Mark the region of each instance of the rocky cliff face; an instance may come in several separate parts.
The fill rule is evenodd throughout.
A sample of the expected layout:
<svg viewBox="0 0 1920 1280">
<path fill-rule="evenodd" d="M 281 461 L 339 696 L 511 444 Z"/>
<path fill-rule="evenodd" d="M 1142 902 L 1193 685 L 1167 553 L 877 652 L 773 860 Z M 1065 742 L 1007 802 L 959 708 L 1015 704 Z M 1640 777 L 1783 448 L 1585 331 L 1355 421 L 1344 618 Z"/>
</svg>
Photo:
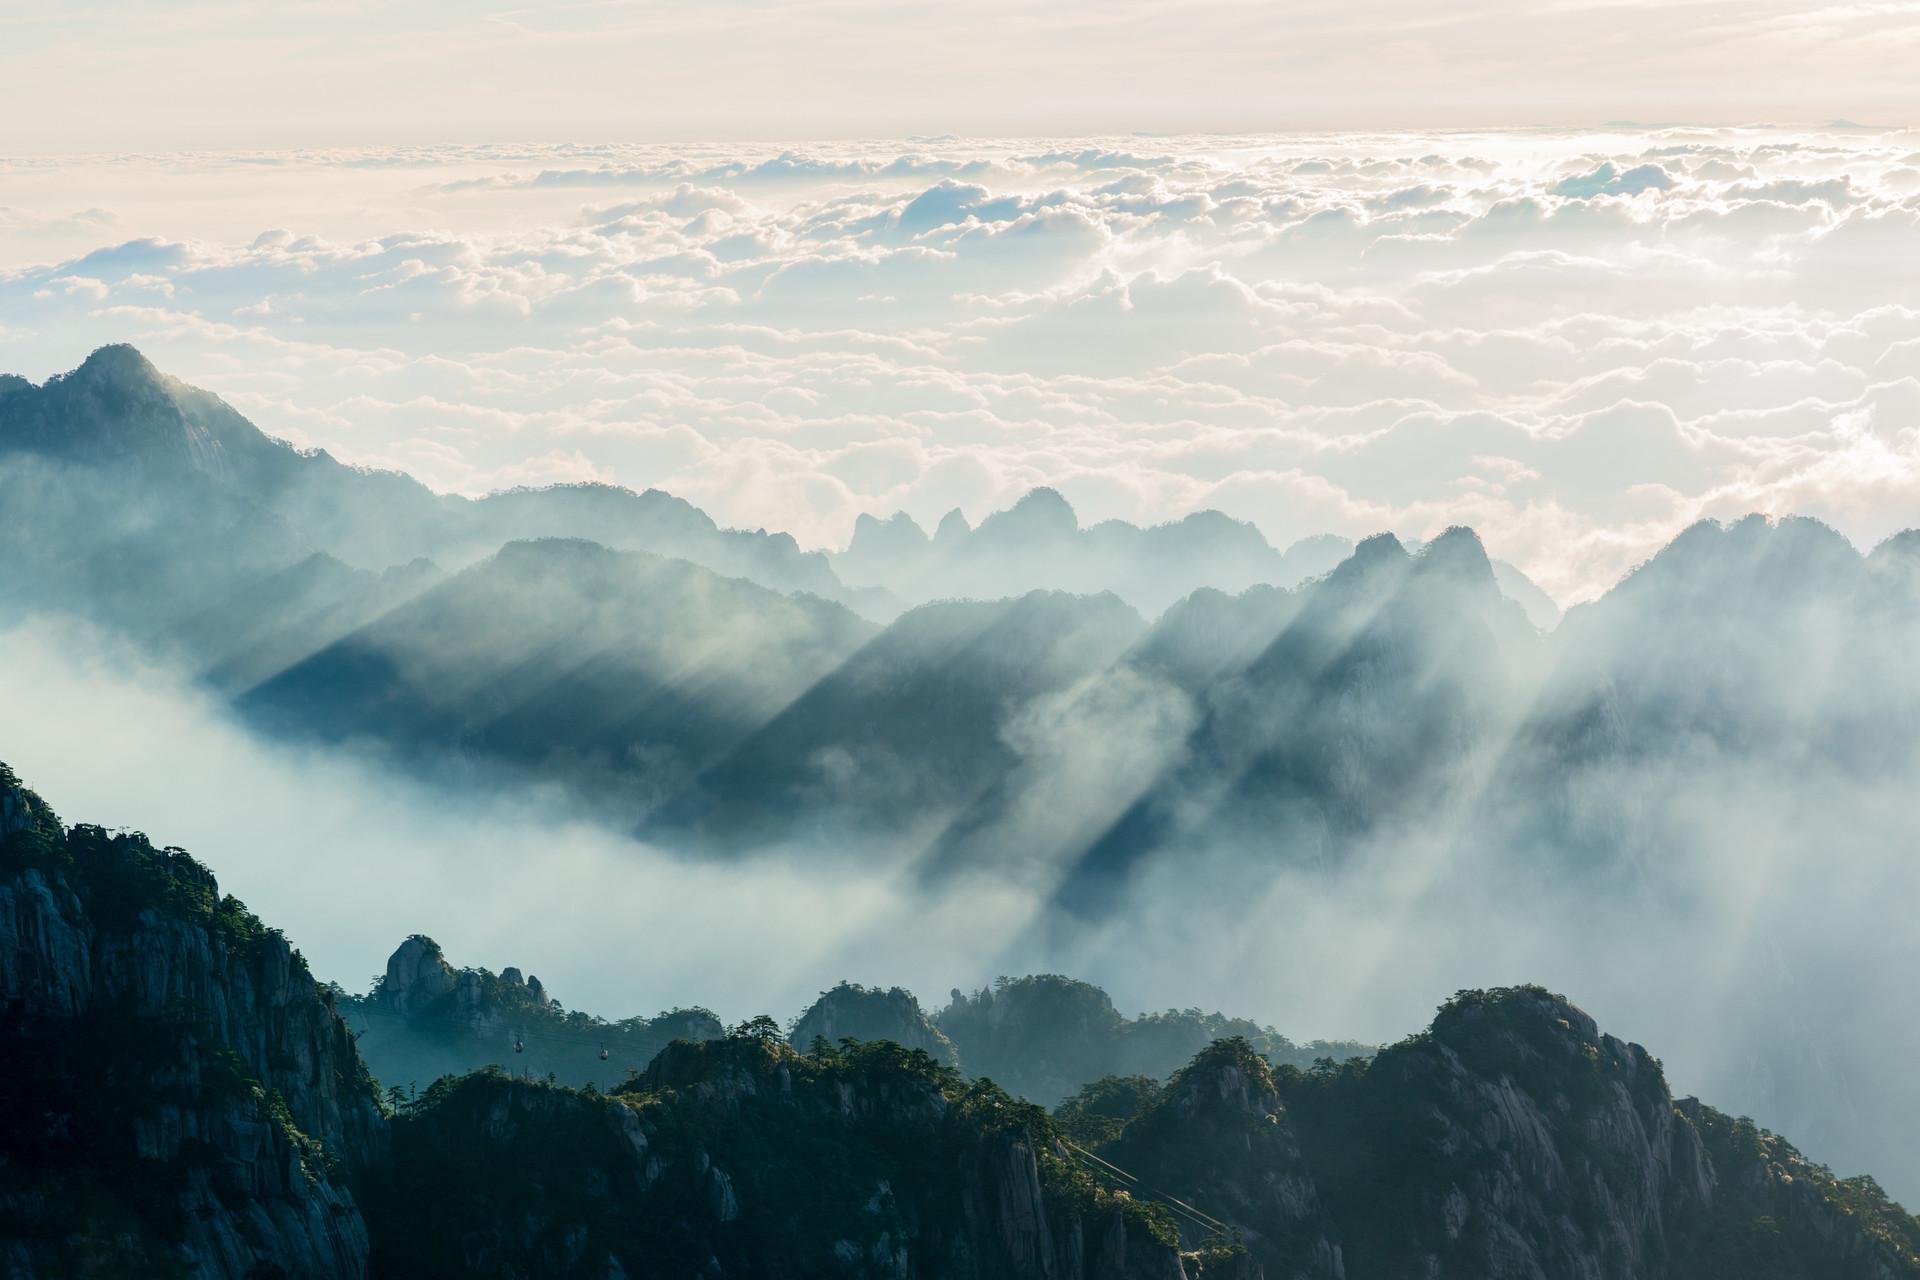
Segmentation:
<svg viewBox="0 0 1920 1280">
<path fill-rule="evenodd" d="M 344 1027 L 287 941 L 219 892 L 211 874 L 182 853 L 84 825 L 66 832 L 43 803 L 0 766 L 0 1041 L 8 1067 L 0 1084 L 0 1258 L 8 1275 L 359 1276 L 367 1270 L 367 1237 L 348 1183 L 386 1150 L 387 1124 Z"/>
<path fill-rule="evenodd" d="M 1709 1213 L 1684 1224 L 1676 1242 L 1673 1275 L 1753 1280 L 1796 1280 L 1800 1277 L 1833 1277 L 1837 1280 L 1903 1280 L 1920 1274 L 1920 1221 L 1891 1202 L 1872 1177 L 1841 1178 L 1804 1157 L 1783 1139 L 1743 1119 L 1730 1117 L 1690 1097 L 1676 1102 L 1676 1112 L 1699 1138 L 1716 1173 Z"/>
<path fill-rule="evenodd" d="M 439 1088 L 398 1124 L 392 1186 L 379 1199 L 388 1209 L 432 1202 L 426 1213 L 374 1219 L 377 1258 L 407 1275 L 436 1257 L 458 1257 L 480 1275 L 822 1276 L 1175 1280 L 1201 1273 L 1203 1260 L 1181 1254 L 1163 1213 L 1100 1190 L 1071 1164 L 1044 1114 L 990 1088 L 968 1088 L 929 1058 L 885 1043 L 804 1055 L 776 1041 L 739 1035 L 703 1044 L 676 1043 L 659 1056 L 641 1081 L 611 1098 L 483 1075 Z M 1209 1274 L 1229 1274 L 1246 1259 L 1222 1255 Z"/>
<path fill-rule="evenodd" d="M 1221 1042 L 1202 1054 L 1108 1150 L 1114 1164 L 1237 1225 L 1271 1275 L 1310 1277 L 1418 1277 L 1490 1280 L 1763 1277 L 1830 1280 L 1920 1276 L 1920 1223 L 1887 1202 L 1869 1180 L 1839 1181 L 1778 1140 L 1691 1101 L 1675 1104 L 1657 1062 L 1641 1048 L 1602 1034 L 1584 1012 L 1542 990 L 1524 988 L 1463 995 L 1444 1008 L 1430 1030 L 1381 1052 L 1374 1061 L 1277 1072 L 1241 1042 Z"/>
<path fill-rule="evenodd" d="M 571 1085 L 610 1089 L 644 1068 L 673 1039 L 705 1040 L 723 1035 L 724 1027 L 710 1011 L 695 1007 L 612 1021 L 565 1009 L 537 978 L 509 965 L 497 974 L 485 968 L 454 968 L 433 938 L 414 934 L 395 949 L 376 988 L 365 997 L 342 996 L 338 1008 L 359 1034 L 358 1048 L 381 1085 L 416 1091 L 444 1075 L 459 1075 L 490 1065 Z"/>
</svg>

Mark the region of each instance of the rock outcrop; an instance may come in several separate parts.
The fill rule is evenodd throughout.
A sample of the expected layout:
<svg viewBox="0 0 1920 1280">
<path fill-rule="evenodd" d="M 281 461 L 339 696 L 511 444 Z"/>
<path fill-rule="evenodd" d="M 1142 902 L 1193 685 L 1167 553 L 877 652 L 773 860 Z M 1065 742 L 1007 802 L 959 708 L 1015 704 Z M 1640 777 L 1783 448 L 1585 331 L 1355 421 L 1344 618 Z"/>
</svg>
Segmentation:
<svg viewBox="0 0 1920 1280">
<path fill-rule="evenodd" d="M 402 1014 L 431 1007 L 454 991 L 457 985 L 457 974 L 446 961 L 438 944 L 424 935 L 411 935 L 389 956 L 378 998 L 394 1012 Z"/>
<path fill-rule="evenodd" d="M 360 1034 L 358 1047 L 373 1074 L 385 1086 L 417 1091 L 443 1075 L 460 1075 L 490 1065 L 571 1085 L 610 1089 L 643 1068 L 674 1039 L 704 1040 L 722 1035 L 725 1028 L 711 1012 L 697 1007 L 612 1022 L 563 1007 L 537 978 L 509 965 L 497 974 L 484 968 L 455 968 L 432 938 L 414 934 L 391 954 L 384 975 L 367 997 L 341 996 L 338 1007 Z"/>
<path fill-rule="evenodd" d="M 0 766 L 0 1043 L 8 1066 L 0 1081 L 0 1264 L 9 1280 L 77 1275 L 289 1276 L 348 1277 L 367 1273 L 367 1237 L 350 1186 L 356 1175 L 385 1154 L 388 1125 L 345 1028 L 295 950 L 230 897 L 221 897 L 212 874 L 181 852 L 83 825 L 66 831 L 43 803 Z"/>
</svg>

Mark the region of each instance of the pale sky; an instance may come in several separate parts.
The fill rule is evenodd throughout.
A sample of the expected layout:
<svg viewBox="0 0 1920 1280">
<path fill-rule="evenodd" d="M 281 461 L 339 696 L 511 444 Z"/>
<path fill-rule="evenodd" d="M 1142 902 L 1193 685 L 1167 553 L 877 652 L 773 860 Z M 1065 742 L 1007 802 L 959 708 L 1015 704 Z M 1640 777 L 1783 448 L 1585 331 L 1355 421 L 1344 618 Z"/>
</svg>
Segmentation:
<svg viewBox="0 0 1920 1280">
<path fill-rule="evenodd" d="M 915 133 L 1032 134 L 1596 125 L 1611 121 L 1911 123 L 1920 117 L 1920 5 L 1908 0 L 1815 5 L 1771 0 L 1733 2 L 1329 0 L 1277 5 L 1246 0 L 972 0 L 964 5 L 883 0 L 572 0 L 515 7 L 468 0 L 14 0 L 0 9 L 0 153 L 591 139 L 640 141 L 898 136 Z"/>
</svg>

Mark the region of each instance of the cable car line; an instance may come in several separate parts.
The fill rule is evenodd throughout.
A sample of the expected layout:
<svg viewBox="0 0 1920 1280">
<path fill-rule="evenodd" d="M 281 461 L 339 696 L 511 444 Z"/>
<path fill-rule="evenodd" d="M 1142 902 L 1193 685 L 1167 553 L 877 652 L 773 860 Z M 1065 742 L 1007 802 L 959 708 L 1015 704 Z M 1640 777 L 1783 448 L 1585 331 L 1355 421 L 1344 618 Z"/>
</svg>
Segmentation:
<svg viewBox="0 0 1920 1280">
<path fill-rule="evenodd" d="M 1171 1209 L 1209 1231 L 1225 1235 L 1231 1233 L 1232 1228 L 1227 1224 L 1175 1197 L 1141 1182 L 1138 1178 L 1063 1137 L 1062 1143 L 1069 1151 L 1082 1159 L 1083 1164 L 1089 1163 L 1098 1170 L 1123 1181 L 1129 1190 L 1135 1189 L 1165 1204 Z"/>
<path fill-rule="evenodd" d="M 534 1031 L 524 1030 L 513 1032 L 514 1019 L 503 1019 L 500 1026 L 492 1030 L 476 1027 L 471 1020 L 460 1016 L 428 1013 L 404 1014 L 382 1009 L 356 1008 L 338 1011 L 345 1022 L 356 1016 L 364 1025 L 380 1019 L 404 1027 L 429 1022 L 455 1027 L 483 1040 L 491 1040 L 501 1035 L 512 1034 L 528 1043 L 561 1043 L 593 1046 L 603 1051 L 602 1060 L 610 1058 L 609 1046 L 630 1035 L 648 1034 L 638 1029 L 622 1030 L 619 1024 L 606 1024 L 603 1031 L 589 1031 L 564 1028 Z M 361 1035 L 374 1028 L 368 1025 L 362 1028 Z"/>
</svg>

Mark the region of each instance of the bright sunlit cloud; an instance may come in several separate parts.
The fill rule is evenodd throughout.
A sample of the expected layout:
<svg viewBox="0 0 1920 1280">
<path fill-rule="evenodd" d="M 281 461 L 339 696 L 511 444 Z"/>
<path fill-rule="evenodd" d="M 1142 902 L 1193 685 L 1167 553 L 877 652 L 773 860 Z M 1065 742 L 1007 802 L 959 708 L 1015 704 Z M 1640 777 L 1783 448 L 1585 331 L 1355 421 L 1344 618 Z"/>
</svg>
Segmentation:
<svg viewBox="0 0 1920 1280">
<path fill-rule="evenodd" d="M 38 378 L 73 367 L 94 344 L 131 339 L 169 371 L 221 393 L 270 432 L 461 492 L 586 479 L 667 488 L 735 525 L 792 531 L 806 546 L 843 546 L 858 513 L 906 510 L 927 526 L 956 506 L 975 520 L 1039 483 L 1060 487 L 1084 518 L 1154 521 L 1213 506 L 1255 523 L 1278 545 L 1314 533 L 1428 535 L 1465 522 L 1565 603 L 1595 594 L 1697 517 L 1796 512 L 1824 518 L 1864 546 L 1912 523 L 1920 502 L 1920 134 L 1908 130 L 1675 130 L 908 142 L 793 146 L 468 146 L 10 162 L 0 246 L 0 345 L 7 369 Z"/>
</svg>

